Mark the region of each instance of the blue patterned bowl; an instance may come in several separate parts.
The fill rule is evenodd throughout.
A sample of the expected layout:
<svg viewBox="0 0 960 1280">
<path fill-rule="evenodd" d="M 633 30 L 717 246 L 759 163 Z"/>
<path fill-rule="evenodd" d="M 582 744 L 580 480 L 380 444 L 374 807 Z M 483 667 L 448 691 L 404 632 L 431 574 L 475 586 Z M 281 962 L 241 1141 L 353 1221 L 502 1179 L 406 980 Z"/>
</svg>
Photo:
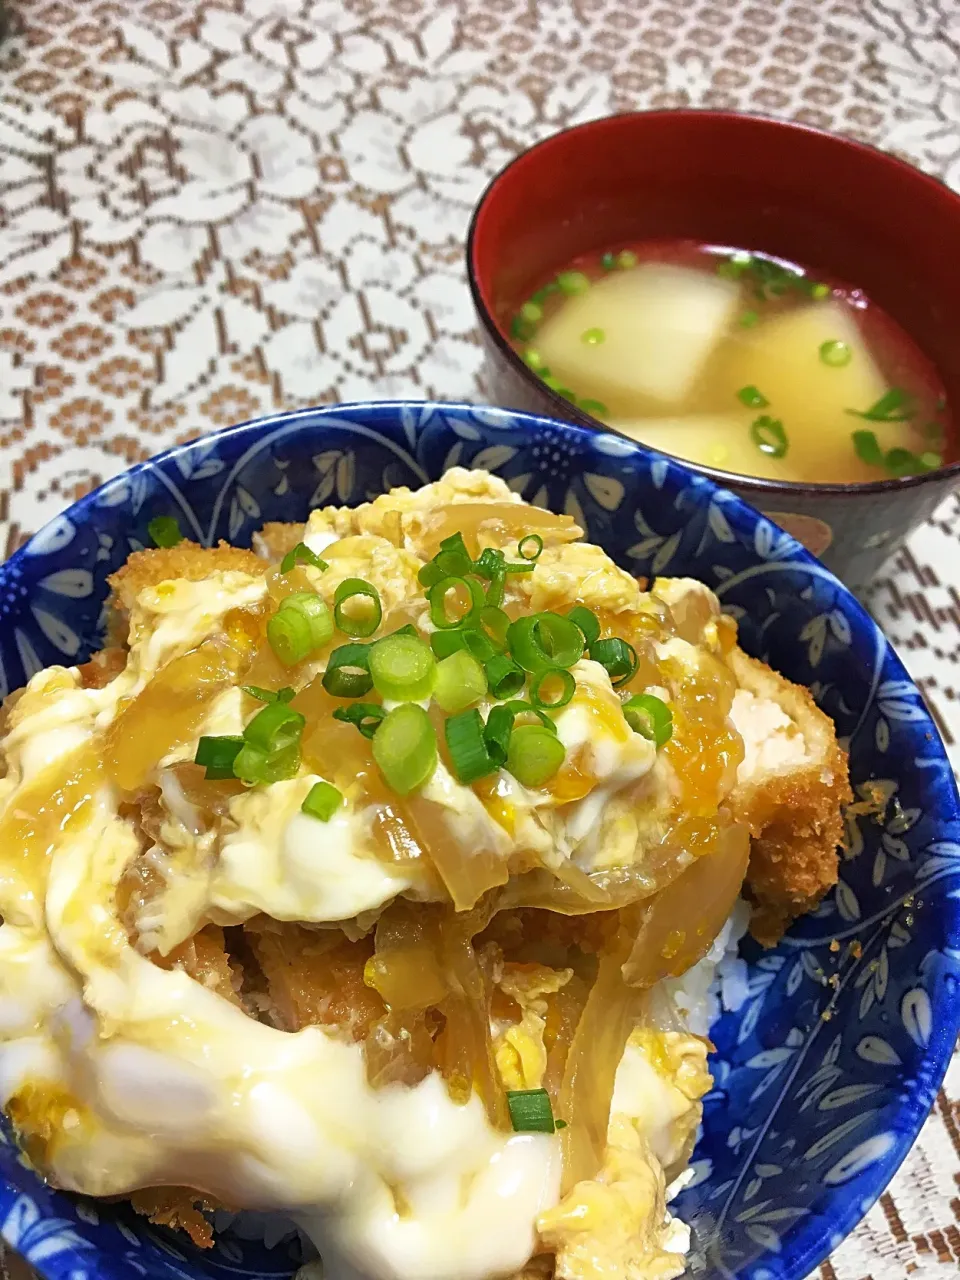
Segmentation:
<svg viewBox="0 0 960 1280">
<path fill-rule="evenodd" d="M 743 646 L 811 689 L 849 744 L 854 786 L 879 785 L 890 799 L 883 818 L 852 819 L 838 888 L 771 953 L 752 949 L 748 1000 L 715 1027 L 714 1089 L 706 1100 L 703 1137 L 696 1151 L 695 1176 L 676 1208 L 696 1228 L 691 1273 L 719 1280 L 801 1280 L 850 1230 L 885 1187 L 922 1125 L 948 1062 L 960 1021 L 960 804 L 941 741 L 915 687 L 876 627 L 848 592 L 792 539 L 734 496 L 676 463 L 621 438 L 504 410 L 433 404 L 380 403 L 304 411 L 246 424 L 171 450 L 111 481 L 55 519 L 0 569 L 0 676 L 5 694 L 45 664 L 79 662 L 99 646 L 107 575 L 144 542 L 151 518 L 172 513 L 196 540 L 246 543 L 264 520 L 302 520 L 313 505 L 360 502 L 398 484 L 417 486 L 457 464 L 490 469 L 535 503 L 569 513 L 631 573 L 697 576 L 711 586 L 739 623 Z M 0 1146 L 0 1218 L 4 1238 L 50 1280 L 287 1276 L 298 1262 L 294 1246 L 265 1247 L 227 1231 L 209 1254 L 146 1224 L 122 1206 L 86 1202 L 46 1188 L 9 1145 Z"/>
</svg>

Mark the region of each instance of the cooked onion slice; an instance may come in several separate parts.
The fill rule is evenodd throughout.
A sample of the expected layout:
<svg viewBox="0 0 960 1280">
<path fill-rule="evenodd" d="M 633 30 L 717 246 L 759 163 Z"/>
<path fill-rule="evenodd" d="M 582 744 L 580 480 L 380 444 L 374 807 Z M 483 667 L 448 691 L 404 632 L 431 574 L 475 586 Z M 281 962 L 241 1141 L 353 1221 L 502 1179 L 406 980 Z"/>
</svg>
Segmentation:
<svg viewBox="0 0 960 1280">
<path fill-rule="evenodd" d="M 697 859 L 683 873 L 642 908 L 639 931 L 623 970 L 624 980 L 633 987 L 650 988 L 663 978 L 681 976 L 705 955 L 722 929 L 739 896 L 749 857 L 750 846 L 748 829 L 738 823 L 721 829 L 717 850 Z"/>
</svg>

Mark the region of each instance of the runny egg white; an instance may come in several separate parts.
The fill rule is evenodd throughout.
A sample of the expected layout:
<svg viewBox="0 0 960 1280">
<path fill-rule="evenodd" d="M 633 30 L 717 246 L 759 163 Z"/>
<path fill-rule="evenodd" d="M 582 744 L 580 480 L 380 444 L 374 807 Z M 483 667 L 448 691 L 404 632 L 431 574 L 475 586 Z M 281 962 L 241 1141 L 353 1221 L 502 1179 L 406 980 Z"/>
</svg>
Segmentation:
<svg viewBox="0 0 960 1280">
<path fill-rule="evenodd" d="M 553 718 L 566 760 L 553 781 L 525 787 L 504 768 L 477 785 L 464 785 L 443 756 L 418 796 L 430 822 L 437 864 L 385 854 L 381 831 L 392 802 L 352 777 L 333 816 L 321 822 L 301 809 L 314 784 L 335 773 L 305 759 L 296 775 L 265 785 L 225 790 L 212 817 L 189 773 L 200 736 L 241 735 L 253 712 L 242 678 L 219 679 L 186 730 L 159 749 L 142 794 L 126 791 L 110 762 L 117 730 L 155 683 L 208 646 L 218 662 L 238 623 L 269 607 L 269 567 L 215 568 L 128 588 L 128 647 L 121 671 L 98 688 L 78 668 L 42 670 L 4 709 L 0 811 L 0 1096 L 31 1157 L 56 1185 L 91 1196 L 121 1196 L 143 1188 L 186 1185 L 230 1207 L 284 1211 L 318 1242 L 371 1276 L 391 1280 L 480 1280 L 519 1273 L 538 1254 L 553 1253 L 557 1275 L 589 1279 L 680 1275 L 688 1233 L 666 1210 L 665 1189 L 688 1161 L 708 1077 L 705 1042 L 682 1027 L 628 1026 L 596 1177 L 570 1185 L 561 1133 L 513 1131 L 492 1121 L 476 1080 L 458 1091 L 437 1067 L 415 1080 L 370 1084 L 365 1045 L 321 1019 L 293 1030 L 261 1017 L 268 995 L 247 989 L 227 964 L 188 971 L 182 956 L 209 928 L 273 930 L 292 922 L 317 949 L 371 937 L 396 902 L 424 912 L 449 910 L 449 860 L 481 870 L 490 893 L 551 877 L 596 889 L 601 912 L 608 879 L 639 871 L 686 804 L 684 686 L 717 678 L 729 705 L 717 721 L 740 752 L 728 770 L 714 775 L 697 755 L 704 815 L 737 810 L 737 786 L 757 788 L 767 773 L 811 766 L 818 752 L 791 706 L 715 673 L 730 650 L 714 599 L 697 584 L 659 582 L 653 595 L 563 522 L 544 528 L 544 550 L 533 572 L 511 584 L 513 607 L 564 611 L 577 601 L 618 622 L 657 625 L 684 614 L 683 635 L 663 632 L 649 659 L 664 669 L 644 687 L 675 708 L 676 750 L 664 751 L 629 726 L 606 668 L 586 656 L 573 667 L 576 694 Z M 360 575 L 425 636 L 433 629 L 417 571 L 436 549 L 437 529 L 474 504 L 491 504 L 489 527 L 479 526 L 478 546 L 515 546 L 510 510 L 529 511 L 503 483 L 484 473 L 455 471 L 415 494 L 402 490 L 357 509 L 313 512 L 303 539 L 330 567 L 303 571 L 328 603 L 340 580 Z M 593 971 L 510 951 L 509 919 L 477 961 L 493 1000 L 486 1035 L 502 1087 L 513 1091 L 549 1085 L 552 1021 Z M 169 714 L 184 715 L 195 689 L 174 687 Z M 290 676 L 299 691 L 323 671 L 319 660 Z M 125 906 L 133 875 L 142 892 Z M 482 910 L 480 893 L 459 914 Z"/>
</svg>

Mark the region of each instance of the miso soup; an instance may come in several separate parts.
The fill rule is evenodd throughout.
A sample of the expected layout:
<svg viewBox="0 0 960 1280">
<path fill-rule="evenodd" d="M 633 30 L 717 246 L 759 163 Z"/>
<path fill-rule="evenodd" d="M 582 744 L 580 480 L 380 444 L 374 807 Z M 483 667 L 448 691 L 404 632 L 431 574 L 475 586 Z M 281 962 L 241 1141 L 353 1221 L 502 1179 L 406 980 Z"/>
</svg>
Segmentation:
<svg viewBox="0 0 960 1280">
<path fill-rule="evenodd" d="M 724 471 L 786 481 L 858 483 L 925 473 L 950 459 L 952 431 L 943 389 L 934 366 L 899 326 L 858 289 L 785 260 L 730 247 L 677 241 L 641 245 L 580 258 L 534 293 L 513 319 L 512 334 L 521 357 L 552 389 L 600 421 L 654 448 Z"/>
</svg>

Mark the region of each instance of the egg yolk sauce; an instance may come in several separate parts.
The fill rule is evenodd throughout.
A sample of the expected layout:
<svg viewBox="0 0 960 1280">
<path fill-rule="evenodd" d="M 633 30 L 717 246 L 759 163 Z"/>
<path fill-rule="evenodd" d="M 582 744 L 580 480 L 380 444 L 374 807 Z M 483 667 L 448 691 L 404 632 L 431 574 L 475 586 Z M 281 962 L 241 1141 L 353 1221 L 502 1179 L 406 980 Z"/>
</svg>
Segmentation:
<svg viewBox="0 0 960 1280">
<path fill-rule="evenodd" d="M 749 862 L 761 770 L 809 766 L 799 722 L 735 674 L 736 630 L 705 588 L 681 580 L 644 587 L 583 538 L 573 519 L 530 507 L 487 473 L 457 470 L 415 492 L 399 489 L 358 508 L 315 510 L 303 528 L 266 527 L 259 554 L 194 547 L 159 529 L 163 549 L 135 554 L 113 580 L 118 644 L 82 667 L 44 669 L 4 704 L 0 744 L 0 1098 L 30 1162 L 56 1186 L 94 1196 L 121 1196 L 210 1242 L 202 1205 L 285 1211 L 325 1249 L 342 1252 L 371 1275 L 407 1280 L 477 1280 L 531 1269 L 578 1277 L 680 1275 L 689 1233 L 666 1209 L 666 1187 L 685 1170 L 708 1086 L 707 1041 L 687 1028 L 668 987 L 704 959 L 737 903 Z"/>
</svg>

